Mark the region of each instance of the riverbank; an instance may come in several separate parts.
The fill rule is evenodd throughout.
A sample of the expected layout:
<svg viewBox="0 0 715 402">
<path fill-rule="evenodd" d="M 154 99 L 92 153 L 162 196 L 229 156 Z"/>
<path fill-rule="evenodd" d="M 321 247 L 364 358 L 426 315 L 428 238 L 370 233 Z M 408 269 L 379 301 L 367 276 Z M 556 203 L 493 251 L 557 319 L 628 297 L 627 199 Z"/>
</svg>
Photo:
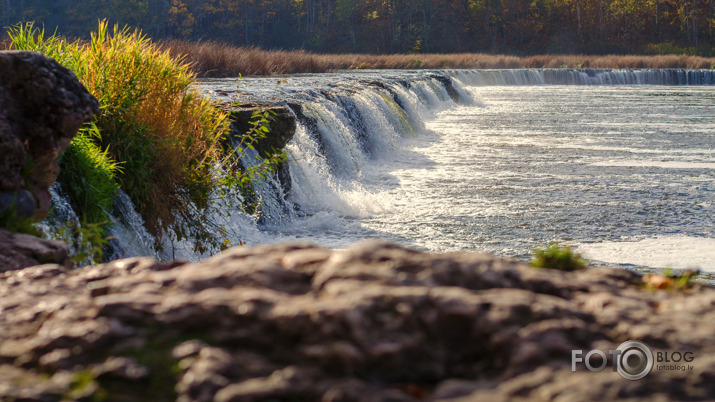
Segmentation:
<svg viewBox="0 0 715 402">
<path fill-rule="evenodd" d="M 387 70 L 454 69 L 507 69 L 530 68 L 657 69 L 715 69 L 715 57 L 704 57 L 685 54 L 635 55 L 548 54 L 524 56 L 502 54 L 472 53 L 459 53 L 437 54 L 433 53 L 397 54 L 320 54 L 302 50 L 269 50 L 253 47 L 242 47 L 216 42 L 194 42 L 182 40 L 164 40 L 157 43 L 161 49 L 167 50 L 177 59 L 181 58 L 192 66 L 193 71 L 201 78 L 222 78 L 244 76 L 268 76 L 309 73 L 321 73 L 339 70 L 374 69 Z M 0 42 L 0 50 L 9 49 L 10 42 L 3 38 Z"/>
<path fill-rule="evenodd" d="M 337 70 L 367 69 L 488 69 L 539 68 L 574 68 L 661 69 L 673 68 L 706 69 L 715 68 L 715 58 L 684 55 L 605 55 L 601 56 L 587 55 L 539 55 L 522 57 L 507 55 L 477 54 L 403 54 L 381 55 L 359 54 L 317 54 L 300 50 L 288 51 L 265 50 L 257 48 L 238 47 L 214 42 L 192 42 L 176 40 L 159 42 L 161 47 L 168 50 L 176 57 L 185 57 L 199 77 L 213 77 L 264 76 L 305 73 L 320 73 Z"/>
</svg>

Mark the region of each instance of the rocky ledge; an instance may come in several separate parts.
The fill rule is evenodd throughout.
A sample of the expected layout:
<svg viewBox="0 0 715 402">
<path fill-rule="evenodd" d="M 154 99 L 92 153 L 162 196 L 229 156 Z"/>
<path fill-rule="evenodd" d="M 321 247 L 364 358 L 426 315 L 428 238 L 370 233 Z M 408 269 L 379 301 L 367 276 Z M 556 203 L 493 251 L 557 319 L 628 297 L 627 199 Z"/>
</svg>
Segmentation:
<svg viewBox="0 0 715 402">
<path fill-rule="evenodd" d="M 65 399 L 129 401 L 137 400 L 224 401 L 308 401 L 523 400 L 706 399 L 715 394 L 715 290 L 704 288 L 679 293 L 644 290 L 639 274 L 618 269 L 590 268 L 574 272 L 539 269 L 477 253 L 425 254 L 382 243 L 368 243 L 338 252 L 303 244 L 235 248 L 198 264 L 162 263 L 144 257 L 75 270 L 56 265 L 43 265 L 0 274 L 0 400 L 47 401 Z M 691 371 L 665 370 L 658 366 L 640 381 L 627 381 L 609 367 L 601 372 L 588 372 L 581 363 L 575 372 L 570 371 L 572 349 L 609 351 L 630 338 L 646 342 L 656 352 L 692 352 Z"/>
</svg>

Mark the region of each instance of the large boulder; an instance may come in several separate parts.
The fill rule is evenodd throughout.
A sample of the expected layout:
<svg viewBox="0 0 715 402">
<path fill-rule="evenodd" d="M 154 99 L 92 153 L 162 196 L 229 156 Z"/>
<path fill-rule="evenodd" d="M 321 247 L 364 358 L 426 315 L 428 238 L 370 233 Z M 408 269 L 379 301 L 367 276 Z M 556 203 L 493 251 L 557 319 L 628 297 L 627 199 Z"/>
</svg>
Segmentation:
<svg viewBox="0 0 715 402">
<path fill-rule="evenodd" d="M 20 216 L 43 218 L 49 212 L 51 205 L 49 187 L 56 179 L 59 173 L 58 156 L 65 150 L 80 127 L 100 111 L 98 102 L 77 79 L 73 73 L 52 59 L 33 52 L 17 51 L 1 51 L 0 59 L 0 212 L 13 205 Z"/>
<path fill-rule="evenodd" d="M 0 400 L 34 401 L 67 399 L 216 401 L 307 400 L 339 401 L 498 400 L 576 400 L 654 399 L 704 400 L 715 394 L 715 289 L 703 288 L 682 292 L 644 290 L 640 274 L 618 269 L 592 268 L 574 272 L 539 269 L 477 253 L 426 254 L 387 244 L 371 243 L 337 251 L 301 244 L 235 248 L 197 264 L 161 263 L 149 258 L 136 258 L 75 270 L 48 264 L 0 275 Z M 571 350 L 611 350 L 627 339 L 643 340 L 657 352 L 692 352 L 691 371 L 655 369 L 642 381 L 628 381 L 609 368 L 598 373 L 587 371 L 582 363 L 571 372 Z"/>
</svg>

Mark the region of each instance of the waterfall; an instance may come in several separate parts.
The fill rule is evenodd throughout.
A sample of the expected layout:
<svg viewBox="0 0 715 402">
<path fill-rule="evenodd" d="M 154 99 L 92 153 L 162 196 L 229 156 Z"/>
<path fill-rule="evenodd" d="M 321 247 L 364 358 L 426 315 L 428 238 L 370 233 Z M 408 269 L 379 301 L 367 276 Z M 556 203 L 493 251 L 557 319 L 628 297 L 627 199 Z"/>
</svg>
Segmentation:
<svg viewBox="0 0 715 402">
<path fill-rule="evenodd" d="M 260 213 L 259 218 L 262 223 L 277 225 L 290 220 L 295 217 L 295 205 L 288 200 L 283 187 L 279 181 L 276 175 L 269 175 L 265 177 L 256 177 L 253 184 L 254 190 L 259 198 L 255 201 L 259 204 Z M 250 169 L 263 163 L 263 160 L 254 149 L 246 148 L 241 162 Z"/>
<path fill-rule="evenodd" d="M 139 256 L 145 256 L 160 257 L 155 248 L 156 239 L 145 228 L 143 219 L 136 210 L 130 198 L 124 191 L 120 190 L 115 199 L 115 210 L 113 214 L 112 224 L 109 228 L 110 243 L 112 252 L 108 259 L 111 260 Z"/>
<path fill-rule="evenodd" d="M 56 237 L 60 235 L 59 230 L 69 225 L 79 225 L 80 221 L 77 215 L 70 204 L 69 197 L 63 191 L 59 183 L 55 182 L 50 188 L 51 201 L 52 207 L 47 218 L 38 224 L 38 227 L 44 236 L 50 238 Z M 65 240 L 66 236 L 60 236 Z"/>
<path fill-rule="evenodd" d="M 441 111 L 452 108 L 458 104 L 479 105 L 467 88 L 471 86 L 560 85 L 715 85 L 715 70 L 680 70 L 517 69 L 511 70 L 372 71 L 339 73 L 291 78 L 278 88 L 271 78 L 248 79 L 233 93 L 226 88 L 235 88 L 235 80 L 208 80 L 199 84 L 200 90 L 220 100 L 256 102 L 260 101 L 282 105 L 291 111 L 297 123 L 296 133 L 285 149 L 288 158 L 286 171 L 279 181 L 277 174 L 256 178 L 253 184 L 254 200 L 245 200 L 242 194 L 214 195 L 213 213 L 208 219 L 233 245 L 264 243 L 304 238 L 317 228 L 329 227 L 338 218 L 351 222 L 377 215 L 389 209 L 393 201 L 385 188 L 398 185 L 389 175 L 373 173 L 373 165 L 388 163 L 402 145 L 426 136 L 425 122 Z M 194 260 L 208 256 L 194 253 L 191 239 L 178 240 L 171 232 L 158 242 L 144 227 L 144 223 L 127 194 L 119 191 L 110 219 L 111 253 L 109 259 L 146 255 L 158 258 Z M 54 215 L 40 226 L 48 235 L 53 227 L 68 221 L 78 223 L 77 216 L 56 183 L 52 189 Z M 241 163 L 246 168 L 257 167 L 262 161 L 257 152 L 251 149 L 244 151 Z M 257 212 L 243 210 L 243 201 L 256 201 L 259 206 Z M 332 243 L 339 244 L 341 239 L 331 239 Z M 291 180 L 288 186 L 280 181 Z"/>
<path fill-rule="evenodd" d="M 466 85 L 478 86 L 501 85 L 715 85 L 715 70 L 658 69 L 634 70 L 585 69 L 519 69 L 515 70 L 456 70 L 448 73 Z"/>
</svg>

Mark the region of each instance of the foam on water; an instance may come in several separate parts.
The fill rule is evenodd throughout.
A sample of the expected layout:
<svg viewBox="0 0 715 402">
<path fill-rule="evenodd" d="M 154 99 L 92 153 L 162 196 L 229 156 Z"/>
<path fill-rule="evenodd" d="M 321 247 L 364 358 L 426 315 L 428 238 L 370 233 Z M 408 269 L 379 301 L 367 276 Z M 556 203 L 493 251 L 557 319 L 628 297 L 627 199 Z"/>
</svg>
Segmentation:
<svg viewBox="0 0 715 402">
<path fill-rule="evenodd" d="M 617 242 L 613 241 L 598 243 L 578 244 L 576 250 L 595 262 L 658 268 L 693 269 L 698 269 L 709 272 L 715 272 L 715 239 L 689 236 L 677 236 L 661 236 L 635 241 L 623 241 Z"/>
<path fill-rule="evenodd" d="M 311 214 L 330 211 L 343 216 L 358 217 L 370 216 L 384 211 L 386 208 L 379 194 L 366 190 L 358 180 L 353 180 L 332 173 L 327 158 L 320 152 L 318 144 L 315 138 L 311 137 L 303 126 L 299 126 L 293 139 L 286 148 L 289 162 L 292 187 L 291 192 L 291 200 L 301 207 L 302 211 Z"/>
<path fill-rule="evenodd" d="M 611 160 L 609 161 L 604 161 L 593 163 L 592 166 L 633 167 L 654 167 L 668 169 L 705 169 L 710 170 L 715 169 L 715 163 L 700 162 L 672 161 L 655 161 L 651 160 L 629 161 L 617 161 Z"/>
</svg>

